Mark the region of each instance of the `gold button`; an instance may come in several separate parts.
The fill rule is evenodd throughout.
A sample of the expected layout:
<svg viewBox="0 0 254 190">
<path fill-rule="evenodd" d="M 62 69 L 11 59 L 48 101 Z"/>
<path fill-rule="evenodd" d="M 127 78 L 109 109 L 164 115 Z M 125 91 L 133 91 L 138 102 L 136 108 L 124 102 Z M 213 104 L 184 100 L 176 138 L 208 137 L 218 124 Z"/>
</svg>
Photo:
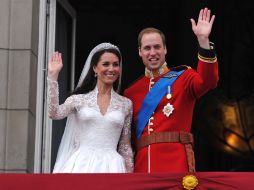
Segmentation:
<svg viewBox="0 0 254 190">
<path fill-rule="evenodd" d="M 149 132 L 153 132 L 153 129 L 151 128 L 149 128 Z"/>
<path fill-rule="evenodd" d="M 153 120 L 154 118 L 155 117 L 151 117 L 150 120 Z"/>
<path fill-rule="evenodd" d="M 153 125 L 152 121 L 151 123 L 150 121 L 149 125 Z"/>
</svg>

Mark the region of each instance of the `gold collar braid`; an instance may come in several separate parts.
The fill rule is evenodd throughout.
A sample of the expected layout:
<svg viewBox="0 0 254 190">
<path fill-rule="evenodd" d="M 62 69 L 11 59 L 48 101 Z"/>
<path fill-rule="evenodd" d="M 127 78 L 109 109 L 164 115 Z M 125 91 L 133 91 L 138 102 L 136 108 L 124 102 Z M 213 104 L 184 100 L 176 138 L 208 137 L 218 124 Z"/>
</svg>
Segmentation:
<svg viewBox="0 0 254 190">
<path fill-rule="evenodd" d="M 160 69 L 156 71 L 152 71 L 147 68 L 145 68 L 145 76 L 149 78 L 155 78 L 164 74 L 169 71 L 168 66 L 167 68 L 167 63 L 165 62 L 161 67 Z"/>
</svg>

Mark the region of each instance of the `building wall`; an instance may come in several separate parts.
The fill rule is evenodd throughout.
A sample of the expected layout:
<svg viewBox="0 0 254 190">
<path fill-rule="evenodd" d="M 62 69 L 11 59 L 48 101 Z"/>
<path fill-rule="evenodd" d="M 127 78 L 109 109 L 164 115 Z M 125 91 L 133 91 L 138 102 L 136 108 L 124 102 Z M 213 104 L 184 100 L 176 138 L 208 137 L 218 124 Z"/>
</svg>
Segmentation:
<svg viewBox="0 0 254 190">
<path fill-rule="evenodd" d="M 0 84 L 0 172 L 17 172 L 24 173 L 33 171 L 34 143 L 35 132 L 36 98 L 37 59 L 38 51 L 38 38 L 39 16 L 39 8 L 40 0 L 0 0 Z"/>
</svg>

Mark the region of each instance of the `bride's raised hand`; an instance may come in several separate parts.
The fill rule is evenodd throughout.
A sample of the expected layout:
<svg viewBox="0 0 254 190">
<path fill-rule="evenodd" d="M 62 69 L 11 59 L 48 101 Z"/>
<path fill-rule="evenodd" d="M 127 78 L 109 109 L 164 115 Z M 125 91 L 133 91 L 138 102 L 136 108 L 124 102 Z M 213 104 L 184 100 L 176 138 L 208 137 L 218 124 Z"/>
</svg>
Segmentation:
<svg viewBox="0 0 254 190">
<path fill-rule="evenodd" d="M 57 52 L 54 52 L 50 58 L 48 65 L 48 78 L 50 78 L 52 80 L 57 80 L 58 78 L 59 73 L 61 70 L 63 66 L 62 60 L 62 56 L 61 53 L 60 53 L 56 51 Z"/>
</svg>

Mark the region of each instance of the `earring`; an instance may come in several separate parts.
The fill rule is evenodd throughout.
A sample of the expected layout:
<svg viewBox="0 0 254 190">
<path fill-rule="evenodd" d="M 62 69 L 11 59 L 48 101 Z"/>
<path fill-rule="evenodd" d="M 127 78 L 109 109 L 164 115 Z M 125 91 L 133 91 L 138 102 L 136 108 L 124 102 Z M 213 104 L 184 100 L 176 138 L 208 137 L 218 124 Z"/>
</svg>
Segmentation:
<svg viewBox="0 0 254 190">
<path fill-rule="evenodd" d="M 97 73 L 95 73 L 94 75 L 95 79 L 97 77 Z"/>
</svg>

